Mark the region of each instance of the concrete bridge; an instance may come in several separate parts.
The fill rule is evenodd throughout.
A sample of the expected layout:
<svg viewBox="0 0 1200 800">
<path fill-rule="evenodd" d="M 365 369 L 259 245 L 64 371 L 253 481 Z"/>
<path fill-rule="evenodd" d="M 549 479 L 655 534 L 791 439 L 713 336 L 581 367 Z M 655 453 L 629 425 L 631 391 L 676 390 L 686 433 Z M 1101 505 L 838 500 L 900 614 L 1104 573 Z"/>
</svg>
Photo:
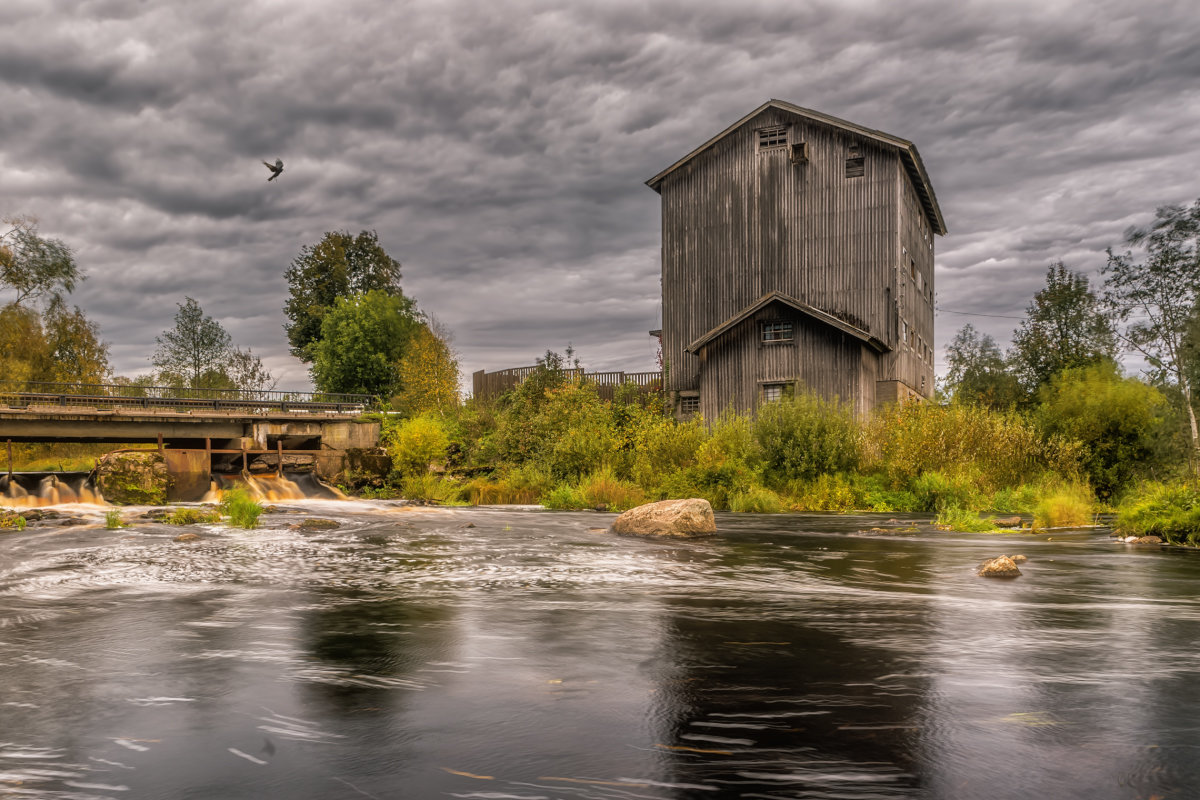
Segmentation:
<svg viewBox="0 0 1200 800">
<path fill-rule="evenodd" d="M 197 500 L 208 490 L 212 473 L 259 467 L 312 469 L 320 478 L 334 479 L 355 456 L 375 450 L 379 445 L 380 423 L 360 418 L 375 400 L 368 396 L 267 391 L 205 390 L 111 385 L 23 384 L 16 386 L 0 383 L 0 442 L 16 442 L 155 443 L 164 458 L 174 486 L 170 500 Z"/>
</svg>

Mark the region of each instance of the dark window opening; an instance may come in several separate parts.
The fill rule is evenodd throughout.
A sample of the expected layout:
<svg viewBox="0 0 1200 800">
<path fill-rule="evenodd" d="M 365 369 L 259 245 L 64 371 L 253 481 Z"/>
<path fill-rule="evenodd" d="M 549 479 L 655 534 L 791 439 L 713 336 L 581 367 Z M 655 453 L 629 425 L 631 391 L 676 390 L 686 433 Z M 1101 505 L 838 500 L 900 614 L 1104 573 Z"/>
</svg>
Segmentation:
<svg viewBox="0 0 1200 800">
<path fill-rule="evenodd" d="M 789 341 L 793 339 L 793 331 L 792 322 L 788 321 L 762 322 L 762 342 L 768 342 Z"/>
<path fill-rule="evenodd" d="M 766 403 L 779 401 L 790 394 L 787 390 L 789 384 L 779 383 L 774 384 L 765 384 L 762 388 L 762 400 Z"/>
<path fill-rule="evenodd" d="M 699 412 L 699 396 L 685 396 L 680 399 L 680 413 L 684 415 L 691 415 Z"/>
<path fill-rule="evenodd" d="M 765 149 L 781 148 L 786 146 L 787 142 L 787 127 L 776 127 L 772 128 L 762 129 L 758 131 L 758 144 L 760 150 Z"/>
<path fill-rule="evenodd" d="M 845 177 L 859 177 L 865 175 L 865 159 L 861 156 L 853 156 L 846 159 L 845 168 Z"/>
</svg>

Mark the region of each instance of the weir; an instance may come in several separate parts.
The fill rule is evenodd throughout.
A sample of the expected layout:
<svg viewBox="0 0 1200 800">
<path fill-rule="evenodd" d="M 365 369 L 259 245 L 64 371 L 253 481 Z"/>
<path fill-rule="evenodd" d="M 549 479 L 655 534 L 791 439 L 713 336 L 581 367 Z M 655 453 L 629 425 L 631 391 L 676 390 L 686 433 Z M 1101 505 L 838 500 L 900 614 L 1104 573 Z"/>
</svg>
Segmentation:
<svg viewBox="0 0 1200 800">
<path fill-rule="evenodd" d="M 171 479 L 169 501 L 201 501 L 210 490 L 217 475 L 242 474 L 260 479 L 267 474 L 312 473 L 315 480 L 334 481 L 347 469 L 371 462 L 380 447 L 380 422 L 360 418 L 371 397 L 272 392 L 213 392 L 214 397 L 198 396 L 197 392 L 151 387 L 138 389 L 149 396 L 133 397 L 121 396 L 129 387 L 53 386 L 53 391 L 6 391 L 0 384 L 0 442 L 152 443 L 157 446 Z M 32 496 L 22 482 L 6 481 L 5 491 Z M 87 487 L 74 488 L 61 478 L 58 485 L 47 489 L 78 494 Z"/>
<path fill-rule="evenodd" d="M 0 475 L 0 506 L 26 508 L 67 503 L 103 503 L 104 499 L 95 484 L 92 472 L 63 472 L 59 473 L 37 472 L 9 473 Z"/>
</svg>

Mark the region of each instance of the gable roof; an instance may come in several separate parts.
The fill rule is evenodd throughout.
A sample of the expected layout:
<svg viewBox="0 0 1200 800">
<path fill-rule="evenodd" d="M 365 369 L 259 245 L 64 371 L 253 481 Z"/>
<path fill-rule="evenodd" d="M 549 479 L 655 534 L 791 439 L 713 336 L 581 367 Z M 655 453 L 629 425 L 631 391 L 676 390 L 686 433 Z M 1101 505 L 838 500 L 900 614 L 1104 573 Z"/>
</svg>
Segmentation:
<svg viewBox="0 0 1200 800">
<path fill-rule="evenodd" d="M 948 232 L 932 186 L 918 151 L 912 142 L 874 129 L 867 128 L 845 120 L 783 101 L 771 99 L 646 182 L 648 186 L 658 192 L 664 179 L 678 169 L 767 109 L 772 107 L 822 123 L 853 132 L 865 138 L 897 148 L 907 172 L 920 200 L 931 227 L 936 234 L 944 235 Z"/>
<path fill-rule="evenodd" d="M 834 328 L 862 342 L 881 354 L 891 349 L 885 343 L 861 329 L 801 301 L 777 291 L 764 295 L 685 347 L 686 352 L 697 355 L 699 351 L 772 302 L 779 302 L 817 321 Z"/>
</svg>

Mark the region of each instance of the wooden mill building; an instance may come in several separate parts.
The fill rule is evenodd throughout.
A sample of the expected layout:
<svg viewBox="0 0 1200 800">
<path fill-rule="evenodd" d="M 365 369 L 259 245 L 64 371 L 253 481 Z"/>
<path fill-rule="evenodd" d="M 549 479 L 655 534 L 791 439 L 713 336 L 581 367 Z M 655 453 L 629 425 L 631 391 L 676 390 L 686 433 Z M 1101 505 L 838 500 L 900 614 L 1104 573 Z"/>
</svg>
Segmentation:
<svg viewBox="0 0 1200 800">
<path fill-rule="evenodd" d="M 770 100 L 646 182 L 662 197 L 662 348 L 669 390 L 681 416 L 699 412 L 711 420 L 728 406 L 744 412 L 801 388 L 849 403 L 861 414 L 881 403 L 932 395 L 934 378 L 934 236 L 947 233 L 929 177 L 914 145 L 907 140 L 778 100 Z"/>
</svg>

